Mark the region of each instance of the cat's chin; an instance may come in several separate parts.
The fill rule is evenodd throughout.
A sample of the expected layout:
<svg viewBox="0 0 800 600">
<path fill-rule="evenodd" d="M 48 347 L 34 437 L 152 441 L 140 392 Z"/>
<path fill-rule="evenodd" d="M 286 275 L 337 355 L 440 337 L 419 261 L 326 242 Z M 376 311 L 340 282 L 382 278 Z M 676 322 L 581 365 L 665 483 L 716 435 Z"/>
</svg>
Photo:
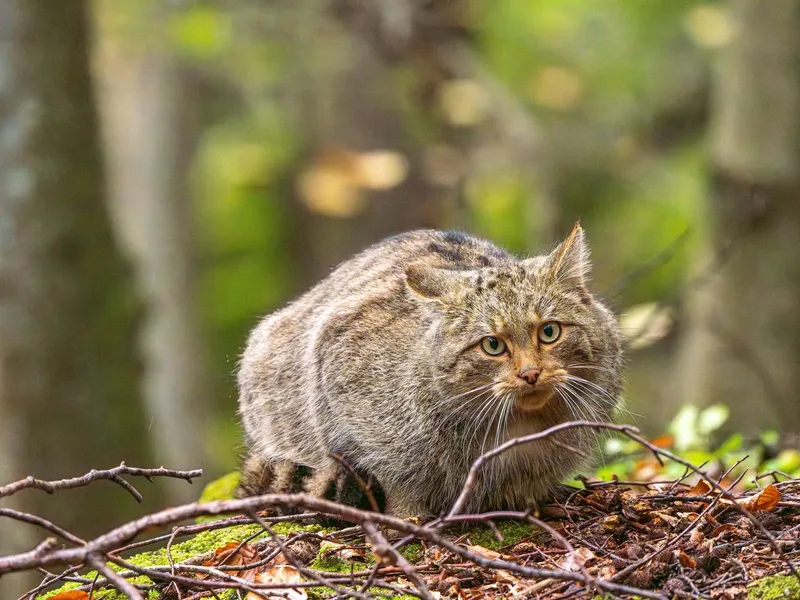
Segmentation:
<svg viewBox="0 0 800 600">
<path fill-rule="evenodd" d="M 549 389 L 542 389 L 529 394 L 521 394 L 516 397 L 516 407 L 521 411 L 527 413 L 535 412 L 544 409 L 554 396 L 554 391 Z"/>
</svg>

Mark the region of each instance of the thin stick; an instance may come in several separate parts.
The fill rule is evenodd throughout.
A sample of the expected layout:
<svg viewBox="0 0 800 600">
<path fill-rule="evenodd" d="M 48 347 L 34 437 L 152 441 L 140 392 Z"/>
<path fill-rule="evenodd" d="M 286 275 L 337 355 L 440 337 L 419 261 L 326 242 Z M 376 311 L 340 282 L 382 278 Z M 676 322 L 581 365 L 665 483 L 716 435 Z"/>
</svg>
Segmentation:
<svg viewBox="0 0 800 600">
<path fill-rule="evenodd" d="M 163 467 L 152 469 L 145 469 L 127 466 L 123 461 L 118 467 L 106 470 L 93 470 L 80 477 L 51 481 L 40 480 L 30 476 L 26 478 L 0 487 L 0 498 L 6 497 L 25 489 L 32 488 L 42 490 L 50 494 L 59 490 L 72 489 L 86 486 L 95 481 L 102 480 L 110 480 L 126 489 L 139 503 L 142 499 L 142 495 L 128 482 L 120 477 L 124 475 L 143 477 L 151 481 L 153 477 L 166 477 L 182 479 L 190 483 L 195 478 L 202 477 L 202 470 L 182 471 L 167 469 Z"/>
</svg>

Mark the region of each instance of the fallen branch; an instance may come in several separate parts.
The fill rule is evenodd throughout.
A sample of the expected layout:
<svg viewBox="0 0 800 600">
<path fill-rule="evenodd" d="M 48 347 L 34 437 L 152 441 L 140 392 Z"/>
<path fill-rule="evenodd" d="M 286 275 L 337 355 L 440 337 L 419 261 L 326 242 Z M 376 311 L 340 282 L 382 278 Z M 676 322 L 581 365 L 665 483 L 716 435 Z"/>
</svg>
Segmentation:
<svg viewBox="0 0 800 600">
<path fill-rule="evenodd" d="M 40 480 L 30 476 L 26 478 L 0 487 L 0 499 L 12 495 L 22 490 L 32 488 L 42 490 L 50 494 L 60 490 L 72 489 L 86 486 L 97 480 L 109 480 L 121 486 L 133 496 L 139 503 L 143 499 L 140 492 L 121 476 L 143 477 L 152 482 L 152 477 L 168 477 L 186 480 L 190 485 L 193 479 L 202 477 L 202 470 L 181 471 L 162 468 L 148 469 L 129 467 L 123 462 L 117 467 L 106 470 L 93 470 L 80 477 L 51 481 Z"/>
</svg>

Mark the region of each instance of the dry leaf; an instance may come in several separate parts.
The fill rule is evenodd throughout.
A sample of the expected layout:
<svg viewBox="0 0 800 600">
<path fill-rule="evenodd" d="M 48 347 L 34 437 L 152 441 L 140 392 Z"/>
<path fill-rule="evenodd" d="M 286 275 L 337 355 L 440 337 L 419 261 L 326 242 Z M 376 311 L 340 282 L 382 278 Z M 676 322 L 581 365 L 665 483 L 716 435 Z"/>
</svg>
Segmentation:
<svg viewBox="0 0 800 600">
<path fill-rule="evenodd" d="M 758 493 L 751 497 L 736 501 L 744 508 L 750 511 L 771 511 L 776 507 L 781 498 L 781 492 L 773 485 L 769 485 Z"/>
<path fill-rule="evenodd" d="M 87 592 L 75 590 L 71 590 L 62 592 L 50 597 L 53 600 L 89 600 L 89 595 Z"/>
<path fill-rule="evenodd" d="M 673 436 L 669 434 L 664 434 L 650 440 L 651 444 L 657 447 L 662 448 L 671 448 L 674 444 L 675 440 Z"/>
<path fill-rule="evenodd" d="M 468 550 L 474 553 L 493 560 L 502 558 L 502 554 L 484 547 L 480 546 L 467 546 Z"/>
<path fill-rule="evenodd" d="M 494 576 L 497 582 L 503 583 L 516 584 L 521 580 L 508 571 L 500 569 L 494 572 Z"/>
<path fill-rule="evenodd" d="M 213 567 L 221 565 L 234 566 L 241 566 L 254 562 L 258 560 L 258 552 L 252 545 L 246 544 L 240 547 L 240 543 L 236 542 L 231 542 L 221 547 L 216 549 L 214 557 L 204 562 L 202 566 Z M 228 573 L 234 576 L 250 581 L 254 580 L 256 573 L 255 569 L 249 569 L 242 571 L 229 571 Z M 209 576 L 206 574 L 199 574 L 198 578 L 203 579 Z"/>
<path fill-rule="evenodd" d="M 565 570 L 575 572 L 580 571 L 588 561 L 595 558 L 595 554 L 590 550 L 584 547 L 580 547 L 573 552 L 568 554 L 557 563 Z"/>
<path fill-rule="evenodd" d="M 322 554 L 327 557 L 335 556 L 344 560 L 366 562 L 366 557 L 367 553 L 365 549 L 354 548 L 346 545 L 328 541 L 324 541 L 320 547 Z"/>
<path fill-rule="evenodd" d="M 714 539 L 723 533 L 731 531 L 735 531 L 737 529 L 733 525 L 729 524 L 723 524 L 713 530 L 709 537 Z"/>
<path fill-rule="evenodd" d="M 666 336 L 672 327 L 673 320 L 671 310 L 667 307 L 662 306 L 657 303 L 647 303 L 634 306 L 620 316 L 620 326 L 625 337 L 629 342 L 631 348 L 636 349 L 647 347 Z"/>
<path fill-rule="evenodd" d="M 298 570 L 288 565 L 279 565 L 265 570 L 257 574 L 253 583 L 262 584 L 286 584 L 299 583 L 303 582 L 303 578 Z M 262 595 L 258 595 L 252 592 L 247 593 L 246 600 L 262 600 L 262 596 L 268 600 L 284 600 L 287 598 L 290 600 L 307 600 L 308 596 L 306 592 L 301 588 L 290 588 L 276 588 L 273 590 L 262 590 Z M 280 595 L 268 595 L 271 591 Z"/>
<path fill-rule="evenodd" d="M 696 568 L 696 561 L 682 550 L 677 550 L 676 552 L 677 558 L 681 566 L 688 568 Z"/>
<path fill-rule="evenodd" d="M 695 485 L 688 493 L 689 496 L 703 496 L 707 495 L 712 488 L 706 481 L 701 479 Z"/>
</svg>

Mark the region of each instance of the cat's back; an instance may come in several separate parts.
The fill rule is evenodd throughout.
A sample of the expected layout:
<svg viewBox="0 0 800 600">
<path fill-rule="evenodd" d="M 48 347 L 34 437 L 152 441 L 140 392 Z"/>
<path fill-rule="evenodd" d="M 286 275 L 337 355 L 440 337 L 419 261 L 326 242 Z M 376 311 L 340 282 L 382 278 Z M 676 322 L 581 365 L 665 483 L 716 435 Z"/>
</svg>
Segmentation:
<svg viewBox="0 0 800 600">
<path fill-rule="evenodd" d="M 313 452 L 306 444 L 314 445 L 311 438 L 286 440 L 278 449 L 274 443 L 285 436 L 271 429 L 270 423 L 281 422 L 283 431 L 301 431 L 316 419 L 320 353 L 337 356 L 340 362 L 347 361 L 347 351 L 365 346 L 391 348 L 398 338 L 420 326 L 416 304 L 410 301 L 405 290 L 404 275 L 409 265 L 423 263 L 456 270 L 477 268 L 499 264 L 510 259 L 509 255 L 489 242 L 460 232 L 431 230 L 416 230 L 385 239 L 339 265 L 330 275 L 289 305 L 263 318 L 251 333 L 239 365 L 240 412 L 251 442 L 260 439 L 267 454 L 295 459 Z M 341 344 L 342 340 L 362 337 L 363 344 Z M 297 415 L 297 422 L 286 423 L 288 415 Z M 351 367 L 363 361 L 349 360 Z M 292 403 L 291 410 L 285 410 L 285 403 Z"/>
<path fill-rule="evenodd" d="M 480 268 L 507 261 L 511 256 L 488 241 L 457 231 L 444 231 L 428 229 L 407 232 L 386 239 L 372 246 L 340 265 L 308 294 L 316 302 L 339 301 L 350 302 L 363 296 L 369 298 L 385 293 L 395 294 L 402 289 L 403 275 L 410 264 L 423 263 L 454 270 Z"/>
</svg>

